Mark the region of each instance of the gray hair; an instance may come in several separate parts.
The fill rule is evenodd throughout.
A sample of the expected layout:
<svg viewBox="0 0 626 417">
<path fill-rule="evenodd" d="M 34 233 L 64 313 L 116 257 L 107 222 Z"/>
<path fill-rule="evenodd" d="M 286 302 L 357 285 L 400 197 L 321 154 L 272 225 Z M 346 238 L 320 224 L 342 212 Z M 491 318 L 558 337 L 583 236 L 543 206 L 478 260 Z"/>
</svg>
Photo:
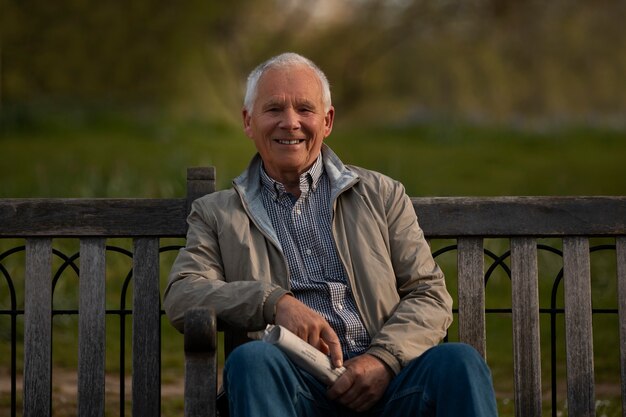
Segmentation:
<svg viewBox="0 0 626 417">
<path fill-rule="evenodd" d="M 313 70 L 319 79 L 322 87 L 322 97 L 324 105 L 324 111 L 327 113 L 331 106 L 331 96 L 329 83 L 327 77 L 317 65 L 309 59 L 296 53 L 287 52 L 273 57 L 257 66 L 248 76 L 244 101 L 244 107 L 251 114 L 258 90 L 258 83 L 262 75 L 268 70 L 274 68 L 283 68 L 292 66 L 303 65 L 308 67 Z"/>
</svg>

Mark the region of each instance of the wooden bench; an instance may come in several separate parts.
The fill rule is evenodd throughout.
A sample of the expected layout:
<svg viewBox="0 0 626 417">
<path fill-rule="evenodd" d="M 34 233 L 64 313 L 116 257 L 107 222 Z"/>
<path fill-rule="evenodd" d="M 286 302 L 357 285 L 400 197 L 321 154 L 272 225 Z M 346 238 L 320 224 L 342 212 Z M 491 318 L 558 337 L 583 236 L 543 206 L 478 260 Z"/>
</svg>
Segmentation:
<svg viewBox="0 0 626 417">
<path fill-rule="evenodd" d="M 184 237 L 186 233 L 186 219 L 192 200 L 215 190 L 215 170 L 211 168 L 188 169 L 187 176 L 187 198 L 173 199 L 0 199 L 0 238 L 25 238 L 24 310 L 19 312 L 15 300 L 7 314 L 11 314 L 14 339 L 17 316 L 23 314 L 24 326 L 23 417 L 51 416 L 52 380 L 51 376 L 52 322 L 52 276 L 53 238 L 78 238 L 80 242 L 78 385 L 78 416 L 104 416 L 105 394 L 105 270 L 106 240 L 110 238 L 129 238 L 133 240 L 132 263 L 133 296 L 132 301 L 132 416 L 160 416 L 160 384 L 161 324 L 159 254 L 159 239 L 169 237 Z M 16 415 L 15 339 L 13 342 L 11 415 Z M 8 275 L 3 267 L 0 272 Z"/>
<path fill-rule="evenodd" d="M 515 415 L 521 417 L 542 416 L 542 391 L 540 347 L 540 310 L 538 292 L 537 239 L 546 237 L 562 240 L 568 412 L 570 416 L 594 416 L 595 407 L 589 238 L 604 237 L 614 239 L 618 301 L 622 404 L 626 405 L 626 237 L 626 197 L 487 197 L 483 198 L 413 198 L 414 206 L 427 238 L 433 241 L 452 238 L 457 256 L 457 294 L 453 294 L 459 340 L 472 344 L 482 355 L 487 355 L 485 291 L 485 238 L 503 238 L 510 241 L 510 251 L 493 262 L 503 266 L 509 260 L 511 284 Z M 51 416 L 51 319 L 52 315 L 51 264 L 53 238 L 80 238 L 78 405 L 78 416 L 104 416 L 105 324 L 104 294 L 106 239 L 121 237 L 133 239 L 132 364 L 132 416 L 160 416 L 160 335 L 159 240 L 166 237 L 184 237 L 186 229 L 185 219 L 193 199 L 215 190 L 215 171 L 211 168 L 188 169 L 187 198 L 177 199 L 0 199 L 0 238 L 26 238 L 24 311 L 15 307 L 0 313 L 10 315 L 14 326 L 17 315 L 24 315 L 23 416 Z M 217 328 L 224 331 L 225 348 L 227 352 L 242 341 L 241 332 L 219 325 L 209 309 L 196 309 L 187 314 L 185 324 L 185 416 L 214 416 L 217 384 Z M 13 369 L 12 412 L 15 416 L 15 373 Z"/>
</svg>

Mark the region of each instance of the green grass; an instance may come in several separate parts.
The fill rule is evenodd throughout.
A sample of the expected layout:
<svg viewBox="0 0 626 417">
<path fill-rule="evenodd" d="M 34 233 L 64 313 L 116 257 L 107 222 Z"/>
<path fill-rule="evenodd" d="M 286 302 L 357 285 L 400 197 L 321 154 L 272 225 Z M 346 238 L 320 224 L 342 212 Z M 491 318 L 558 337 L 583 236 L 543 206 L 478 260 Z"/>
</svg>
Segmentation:
<svg viewBox="0 0 626 417">
<path fill-rule="evenodd" d="M 337 125 L 327 143 L 347 162 L 377 170 L 402 181 L 411 196 L 496 195 L 626 195 L 626 132 L 577 128 L 530 131 L 507 128 L 482 128 L 455 124 L 433 123 L 410 127 L 360 127 Z M 218 188 L 227 188 L 232 178 L 245 167 L 254 151 L 253 145 L 238 128 L 205 124 L 172 122 L 140 123 L 111 119 L 91 123 L 66 125 L 57 121 L 13 131 L 3 131 L 0 137 L 0 197 L 184 197 L 186 166 L 217 166 Z M 619 383 L 618 319 L 605 315 L 594 315 L 595 366 L 597 382 L 598 415 L 619 415 L 619 392 L 613 388 Z M 512 386 L 513 382 L 511 319 L 509 314 L 503 313 L 487 317 L 487 356 L 494 375 L 502 417 L 513 414 Z M 611 253 L 593 253 L 592 258 L 592 284 L 595 308 L 616 308 L 615 260 Z M 57 315 L 54 320 L 54 345 L 53 359 L 56 369 L 73 369 L 77 361 L 77 317 Z M 162 343 L 163 383 L 177 385 L 182 375 L 182 338 L 164 321 Z M 107 266 L 107 309 L 120 308 L 120 288 L 130 268 L 129 260 L 118 254 L 111 254 Z M 561 258 L 541 251 L 539 258 L 541 307 L 547 307 L 552 283 L 561 268 Z M 500 268 L 493 274 L 487 287 L 487 306 L 491 308 L 510 308 L 510 281 Z M 75 308 L 77 304 L 77 280 L 73 271 L 67 270 L 59 280 L 54 297 L 54 308 Z M 107 371 L 112 375 L 119 374 L 119 317 L 107 318 Z M 543 315 L 541 320 L 543 388 L 549 391 L 549 320 Z M 17 254 L 3 264 L 16 281 L 19 309 L 23 300 L 23 254 Z M 10 339 L 8 316 L 0 316 L 0 371 L 6 375 Z M 452 252 L 438 259 L 447 275 L 450 292 L 456 296 L 456 254 Z M 559 409 L 564 409 L 565 352 L 561 342 L 558 347 Z M 180 399 L 175 396 L 163 400 L 164 415 L 180 415 Z M 508 241 L 488 240 L 485 246 L 502 255 L 508 248 Z M 70 256 L 78 249 L 76 241 L 61 240 L 55 243 Z M 162 289 L 174 254 L 162 254 Z M 0 278 L 0 309 L 10 308 L 5 284 Z M 130 370 L 130 323 L 126 324 L 127 347 L 126 372 Z M 0 240 L 0 253 L 22 241 Z M 564 325 L 562 315 L 557 319 L 557 333 L 563 341 Z M 130 248 L 130 241 L 117 239 L 107 243 Z M 6 411 L 7 395 L 2 394 L 0 409 Z M 162 245 L 182 243 L 180 239 L 167 239 Z M 18 344 L 18 365 L 21 369 L 21 344 Z M 18 321 L 18 341 L 21 336 L 21 317 Z M 450 332 L 453 341 L 457 330 L 455 324 Z M 548 416 L 550 404 L 547 398 L 544 402 Z M 433 242 L 435 247 L 451 242 Z M 131 291 L 125 302 L 130 307 Z M 558 240 L 546 242 L 559 246 Z M 562 302 L 562 287 L 558 299 Z"/>
<path fill-rule="evenodd" d="M 410 195 L 442 196 L 447 195 L 617 195 L 626 193 L 626 168 L 621 161 L 626 152 L 626 134 L 618 132 L 572 129 L 533 133 L 507 129 L 483 128 L 449 125 L 436 125 L 399 129 L 366 129 L 343 132 L 329 142 L 347 162 L 372 167 L 404 182 Z"/>
<path fill-rule="evenodd" d="M 338 125 L 326 141 L 345 161 L 380 171 L 402 181 L 411 195 L 619 195 L 626 193 L 626 165 L 622 162 L 626 151 L 626 132 L 572 128 L 540 132 L 523 131 L 506 128 L 482 128 L 442 123 L 415 127 L 395 128 L 358 128 Z M 252 142 L 237 128 L 196 123 L 164 122 L 150 126 L 113 123 L 102 126 L 78 126 L 30 129 L 4 133 L 0 138 L 3 160 L 0 166 L 0 197 L 171 197 L 184 195 L 185 167 L 216 165 L 220 189 L 224 188 L 247 164 L 254 150 Z"/>
</svg>

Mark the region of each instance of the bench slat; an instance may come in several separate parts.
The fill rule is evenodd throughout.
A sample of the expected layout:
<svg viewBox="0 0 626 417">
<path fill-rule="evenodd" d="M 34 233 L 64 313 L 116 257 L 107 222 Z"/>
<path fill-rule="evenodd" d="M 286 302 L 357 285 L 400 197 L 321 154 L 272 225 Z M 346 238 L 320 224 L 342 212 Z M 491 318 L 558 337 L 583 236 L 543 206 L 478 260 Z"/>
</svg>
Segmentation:
<svg viewBox="0 0 626 417">
<path fill-rule="evenodd" d="M 173 237 L 186 235 L 186 218 L 187 199 L 82 199 L 60 199 L 32 198 L 28 199 L 0 199 L 0 237 L 78 237 L 101 236 L 117 237 L 154 236 Z M 159 213 L 159 215 L 145 215 L 148 213 Z"/>
<path fill-rule="evenodd" d="M 133 341 L 132 352 L 133 363 L 132 386 L 132 406 L 133 416 L 149 416 L 158 417 L 160 413 L 160 304 L 159 277 L 159 238 L 135 238 L 134 243 L 133 266 L 133 328 L 132 337 Z"/>
<path fill-rule="evenodd" d="M 187 213 L 189 213 L 192 202 L 196 199 L 210 193 L 214 192 L 216 188 L 215 179 L 216 181 L 216 176 L 215 167 L 199 167 L 195 168 L 187 168 Z"/>
<path fill-rule="evenodd" d="M 460 238 L 457 243 L 458 257 L 458 283 L 459 337 L 460 341 L 470 344 L 484 357 L 486 356 L 485 310 L 484 273 L 483 238 Z"/>
<path fill-rule="evenodd" d="M 427 197 L 411 198 L 425 235 L 431 238 L 454 238 L 460 236 L 505 237 L 522 236 L 531 236 L 535 237 L 581 235 L 596 236 L 614 236 L 625 231 L 626 225 L 626 196 L 614 197 L 557 197 L 543 196 L 541 197 Z"/>
<path fill-rule="evenodd" d="M 618 280 L 618 308 L 620 341 L 621 385 L 622 409 L 622 416 L 626 417 L 626 237 L 621 236 L 616 239 L 617 270 Z"/>
<path fill-rule="evenodd" d="M 455 238 L 459 236 L 505 237 L 518 236 L 562 236 L 575 235 L 612 236 L 625 233 L 626 227 L 626 197 L 545 197 L 429 197 L 411 198 L 425 235 L 431 238 Z M 59 236 L 92 236 L 96 234 L 105 234 L 111 236 L 184 236 L 186 231 L 185 217 L 191 200 L 215 188 L 211 173 L 206 174 L 199 172 L 190 174 L 189 199 L 0 199 L 0 237 Z M 157 212 L 160 216 L 145 216 L 146 212 Z"/>
<path fill-rule="evenodd" d="M 582 417 L 595 415 L 594 375 L 593 354 L 592 315 L 589 243 L 587 238 L 581 237 L 565 237 L 563 243 L 565 315 L 568 406 L 569 414 Z"/>
<path fill-rule="evenodd" d="M 517 417 L 526 417 L 541 416 L 541 370 L 540 347 L 539 314 L 538 283 L 537 248 L 536 240 L 531 238 L 512 238 L 511 243 L 512 305 L 515 394 L 515 411 Z"/>
<path fill-rule="evenodd" d="M 52 305 L 52 240 L 48 238 L 32 238 L 27 240 L 26 247 L 24 337 L 24 398 L 23 403 L 24 417 L 39 417 L 51 415 L 51 343 L 52 317 L 51 313 Z"/>
<path fill-rule="evenodd" d="M 217 359 L 216 350 L 217 342 L 216 338 L 217 328 L 216 318 L 214 312 L 208 309 L 197 308 L 188 310 L 185 314 L 184 331 L 185 366 L 184 417 L 214 417 L 216 413 L 217 373 Z"/>
<path fill-rule="evenodd" d="M 85 238 L 80 240 L 80 268 L 79 291 L 80 296 L 79 307 L 79 327 L 78 378 L 78 416 L 104 416 L 105 388 L 105 238 Z"/>
</svg>

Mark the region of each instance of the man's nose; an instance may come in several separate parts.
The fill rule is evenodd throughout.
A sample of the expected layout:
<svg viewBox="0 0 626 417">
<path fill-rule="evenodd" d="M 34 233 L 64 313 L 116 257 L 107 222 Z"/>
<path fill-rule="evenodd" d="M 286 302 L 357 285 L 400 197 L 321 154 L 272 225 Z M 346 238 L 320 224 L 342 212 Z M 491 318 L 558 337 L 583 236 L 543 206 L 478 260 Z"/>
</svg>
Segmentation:
<svg viewBox="0 0 626 417">
<path fill-rule="evenodd" d="M 300 119 L 298 113 L 294 109 L 288 108 L 283 112 L 281 120 L 280 128 L 291 130 L 295 130 L 300 128 Z"/>
</svg>

